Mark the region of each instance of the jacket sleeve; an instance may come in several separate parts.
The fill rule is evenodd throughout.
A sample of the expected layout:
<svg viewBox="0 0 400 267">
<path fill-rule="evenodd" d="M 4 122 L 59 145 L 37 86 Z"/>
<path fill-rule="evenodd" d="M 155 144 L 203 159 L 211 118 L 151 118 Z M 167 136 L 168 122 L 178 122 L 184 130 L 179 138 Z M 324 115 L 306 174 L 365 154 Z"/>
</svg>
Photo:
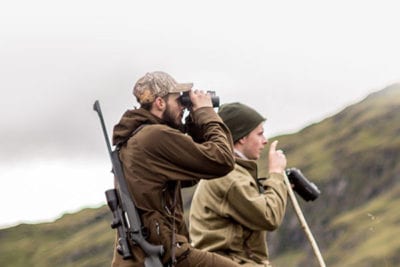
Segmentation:
<svg viewBox="0 0 400 267">
<path fill-rule="evenodd" d="M 156 154 L 148 154 L 150 161 L 153 157 L 154 162 L 149 163 L 163 167 L 158 169 L 168 172 L 163 174 L 178 180 L 209 179 L 223 176 L 230 172 L 233 168 L 235 163 L 233 153 L 233 144 L 229 130 L 212 108 L 199 108 L 193 115 L 193 122 L 202 130 L 204 142 L 200 143 L 195 142 L 192 137 L 177 130 L 164 126 L 162 131 L 152 131 L 159 135 L 147 138 L 148 142 L 142 146 L 148 151 L 152 151 Z"/>
<path fill-rule="evenodd" d="M 255 182 L 251 182 L 247 179 L 236 179 L 227 192 L 226 201 L 222 208 L 222 212 L 231 217 L 238 222 L 248 228 L 254 230 L 266 230 L 271 231 L 276 229 L 281 223 L 285 213 L 287 201 L 287 189 L 284 183 L 283 175 L 274 172 L 263 184 L 265 192 L 260 194 L 257 189 Z"/>
</svg>

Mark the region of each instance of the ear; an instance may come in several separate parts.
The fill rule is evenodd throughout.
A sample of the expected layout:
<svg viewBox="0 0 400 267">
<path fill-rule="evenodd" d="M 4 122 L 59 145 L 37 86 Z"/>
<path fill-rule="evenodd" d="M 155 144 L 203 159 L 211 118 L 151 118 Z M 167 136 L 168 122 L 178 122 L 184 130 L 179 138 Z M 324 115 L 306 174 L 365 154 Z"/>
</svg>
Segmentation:
<svg viewBox="0 0 400 267">
<path fill-rule="evenodd" d="M 236 142 L 242 145 L 245 144 L 246 140 L 247 140 L 247 136 L 245 136 L 241 138 Z"/>
<path fill-rule="evenodd" d="M 154 101 L 154 107 L 157 109 L 155 110 L 162 111 L 165 109 L 166 105 L 166 103 L 164 99 L 160 97 L 156 97 L 156 99 Z"/>
</svg>

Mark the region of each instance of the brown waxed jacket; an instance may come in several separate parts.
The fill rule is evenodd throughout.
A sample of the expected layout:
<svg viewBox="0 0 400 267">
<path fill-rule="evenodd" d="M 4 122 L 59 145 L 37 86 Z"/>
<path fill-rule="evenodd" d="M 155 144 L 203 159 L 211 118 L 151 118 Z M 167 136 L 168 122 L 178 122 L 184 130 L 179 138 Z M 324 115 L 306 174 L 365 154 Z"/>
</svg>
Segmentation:
<svg viewBox="0 0 400 267">
<path fill-rule="evenodd" d="M 153 115 L 148 111 L 141 108 L 125 112 L 120 121 L 114 128 L 113 141 L 114 145 L 122 143 L 120 151 L 120 157 L 130 192 L 141 215 L 142 222 L 148 231 L 148 241 L 155 245 L 163 245 L 165 252 L 162 260 L 164 264 L 171 260 L 173 228 L 175 228 L 175 239 L 178 244 L 174 246 L 175 254 L 177 258 L 190 247 L 188 231 L 184 219 L 180 187 L 186 184 L 193 184 L 201 179 L 209 179 L 227 175 L 234 167 L 233 145 L 228 129 L 212 108 L 205 107 L 197 110 L 191 114 L 194 127 L 201 129 L 203 143 L 194 142 L 192 137 L 166 125 L 157 117 Z M 143 252 L 139 247 L 133 246 L 134 259 L 125 261 L 115 252 L 112 266 L 143 266 L 144 257 Z M 134 133 L 141 125 L 146 126 Z"/>
<path fill-rule="evenodd" d="M 270 266 L 268 260 L 268 252 L 266 240 L 266 231 L 275 230 L 282 222 L 285 212 L 287 201 L 287 191 L 282 174 L 273 173 L 266 179 L 261 182 L 264 192 L 260 193 L 256 180 L 257 176 L 257 164 L 253 161 L 236 158 L 235 169 L 223 178 L 206 181 L 200 181 L 193 197 L 190 214 L 190 233 L 194 246 L 199 249 L 218 253 L 224 255 L 245 266 Z"/>
</svg>

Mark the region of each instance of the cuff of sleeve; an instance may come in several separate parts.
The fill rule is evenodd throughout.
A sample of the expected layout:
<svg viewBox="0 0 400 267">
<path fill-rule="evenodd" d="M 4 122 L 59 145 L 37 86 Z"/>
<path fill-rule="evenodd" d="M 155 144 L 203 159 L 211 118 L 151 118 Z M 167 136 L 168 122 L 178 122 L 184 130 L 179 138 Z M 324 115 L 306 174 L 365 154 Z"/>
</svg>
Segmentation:
<svg viewBox="0 0 400 267">
<path fill-rule="evenodd" d="M 222 123 L 222 121 L 220 117 L 217 114 L 212 107 L 204 107 L 197 109 L 192 115 L 193 120 L 196 125 L 201 125 L 206 124 L 211 122 L 215 122 Z"/>
<path fill-rule="evenodd" d="M 265 179 L 262 183 L 263 186 L 270 186 L 274 184 L 281 183 L 285 182 L 284 181 L 284 174 L 278 173 L 270 173 L 267 179 Z"/>
</svg>

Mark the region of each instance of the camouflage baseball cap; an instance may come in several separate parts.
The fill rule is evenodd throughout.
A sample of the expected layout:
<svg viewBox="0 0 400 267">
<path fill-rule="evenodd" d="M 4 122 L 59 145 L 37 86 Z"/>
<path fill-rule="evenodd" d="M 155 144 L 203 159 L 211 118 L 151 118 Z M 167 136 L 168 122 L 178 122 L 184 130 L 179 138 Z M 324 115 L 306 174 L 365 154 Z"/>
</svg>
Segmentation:
<svg viewBox="0 0 400 267">
<path fill-rule="evenodd" d="M 150 103 L 154 101 L 157 96 L 162 97 L 170 93 L 176 93 L 188 91 L 193 87 L 193 83 L 177 83 L 173 77 L 168 74 L 164 72 L 158 71 L 148 73 L 137 81 L 133 89 L 133 93 L 137 100 L 141 104 Z"/>
</svg>

